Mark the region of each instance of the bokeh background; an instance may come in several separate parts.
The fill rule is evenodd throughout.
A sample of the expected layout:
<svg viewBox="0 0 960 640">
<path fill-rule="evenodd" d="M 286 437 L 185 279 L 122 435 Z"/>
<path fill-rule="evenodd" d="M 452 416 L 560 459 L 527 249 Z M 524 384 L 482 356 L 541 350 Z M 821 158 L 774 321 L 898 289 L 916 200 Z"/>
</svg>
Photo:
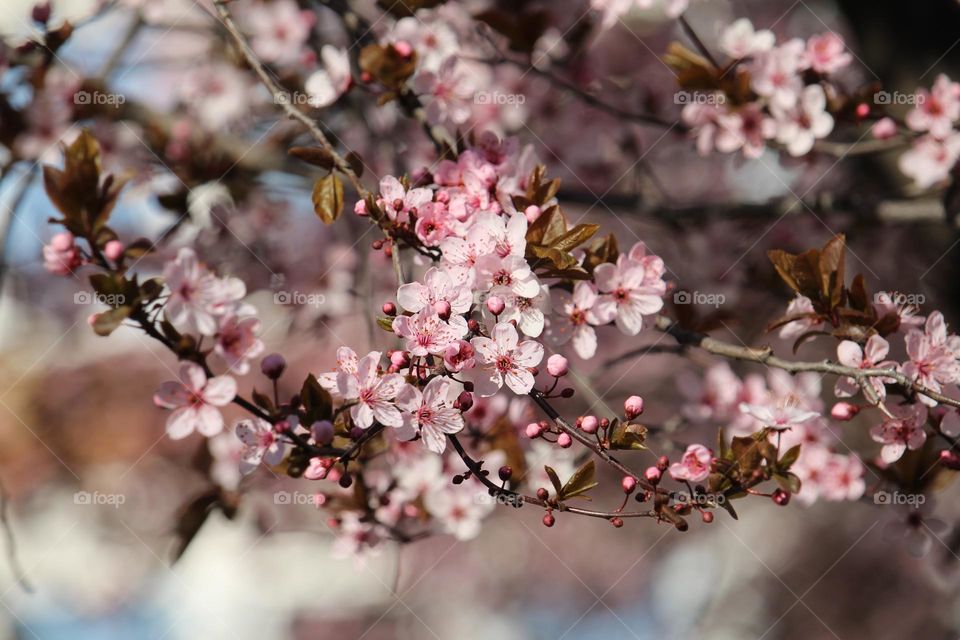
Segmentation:
<svg viewBox="0 0 960 640">
<path fill-rule="evenodd" d="M 711 526 L 697 524 L 684 534 L 640 520 L 617 530 L 601 521 L 565 518 L 546 530 L 536 509 L 497 509 L 475 541 L 436 536 L 403 547 L 392 545 L 367 563 L 333 559 L 327 517 L 311 505 L 277 504 L 274 494 L 303 487 L 262 474 L 243 482 L 244 499 L 234 520 L 213 513 L 178 563 L 171 562 L 179 511 L 208 485 L 196 464 L 201 441 L 172 442 L 163 435 L 164 414 L 150 403 L 151 392 L 177 368 L 171 356 L 128 329 L 101 339 L 86 325 L 92 306 L 83 280 L 53 278 L 43 270 L 39 250 L 51 234 L 46 219 L 54 213 L 41 188 L 36 163 L 60 161 L 55 141 L 79 124 L 91 124 L 107 151 L 108 169 L 136 173 L 116 213 L 117 229 L 129 237 L 170 235 L 157 256 L 141 263 L 143 273 L 156 273 L 179 244 L 193 242 L 207 262 L 244 278 L 263 320 L 267 349 L 287 354 L 293 379 L 329 368 L 338 345 L 391 348 L 390 337 L 366 320 L 390 296 L 392 274 L 381 253 L 371 252 L 365 224 L 348 216 L 330 228 L 317 223 L 310 206 L 310 172 L 283 159 L 283 150 L 300 134 L 247 77 L 222 76 L 233 84 L 208 124 L 184 95 L 183 84 L 236 62 L 222 51 L 222 34 L 203 6 L 186 1 L 97 3 L 55 2 L 55 18 L 81 22 L 53 66 L 64 87 L 95 77 L 126 102 L 117 114 L 90 119 L 51 90 L 30 109 L 35 161 L 12 162 L 0 183 L 3 249 L 0 312 L 0 474 L 17 557 L 34 590 L 22 590 L 8 561 L 0 564 L 0 637 L 56 639 L 199 638 L 640 638 L 956 638 L 960 633 L 960 525 L 918 560 L 882 533 L 904 515 L 899 507 L 862 502 L 781 508 L 763 499 L 743 503 L 738 522 L 721 513 Z M 789 353 L 790 345 L 763 331 L 766 323 L 780 315 L 789 297 L 764 256 L 770 247 L 796 251 L 820 245 L 839 231 L 849 236 L 848 273 L 863 272 L 872 288 L 916 293 L 957 327 L 960 236 L 936 194 L 919 197 L 898 176 L 894 156 L 856 156 L 787 162 L 769 151 L 756 161 L 698 156 L 683 136 L 617 121 L 536 76 L 498 67 L 489 81 L 527 96 L 523 105 L 477 118 L 530 144 L 564 185 L 560 198 L 572 220 L 582 216 L 620 235 L 622 247 L 641 239 L 665 259 L 677 288 L 724 296 L 722 306 L 694 308 L 719 337 Z M 839 31 L 857 55 L 850 86 L 876 81 L 907 93 L 943 72 L 958 75 L 960 6 L 952 0 L 919 2 L 694 1 L 687 17 L 709 45 L 723 24 L 743 15 L 783 36 Z M 580 70 L 607 99 L 677 117 L 671 74 L 656 56 L 683 33 L 655 16 L 638 11 L 592 42 Z M 700 373 L 710 360 L 654 353 L 610 364 L 616 356 L 663 339 L 654 333 L 630 341 L 609 328 L 603 354 L 577 366 L 580 392 L 569 410 L 605 412 L 633 392 L 646 397 L 650 424 L 671 425 L 683 402 L 677 376 Z M 430 148 L 417 128 L 393 110 L 353 96 L 328 113 L 325 122 L 378 173 L 414 171 L 428 161 Z M 239 153 L 170 150 L 171 130 L 184 121 L 240 148 Z M 0 29 L 9 48 L 30 34 L 32 1 L 6 0 L 0 8 Z M 581 2 L 525 4 L 549 7 L 560 32 L 568 32 L 588 8 Z M 945 486 L 927 507 L 948 523 L 960 523 L 956 487 Z M 869 458 L 877 453 L 862 423 L 853 421 L 841 433 L 842 445 Z M 14 71 L 3 70 L 0 88 L 13 104 L 34 100 Z M 334 20 L 320 9 L 316 38 L 342 39 Z M 304 291 L 323 303 L 281 304 L 276 293 Z M 683 434 L 680 441 L 709 440 L 714 426 Z M 807 360 L 831 355 L 814 344 L 799 352 Z M 215 204 L 207 207 L 184 198 L 199 191 Z M 130 42 L 114 65 L 110 57 L 131 30 Z M 656 453 L 672 452 L 664 437 L 651 442 Z M 238 482 L 231 465 L 222 464 L 224 482 Z M 648 464 L 648 454 L 636 453 L 627 463 Z M 147 24 L 130 29 L 139 14 Z"/>
</svg>

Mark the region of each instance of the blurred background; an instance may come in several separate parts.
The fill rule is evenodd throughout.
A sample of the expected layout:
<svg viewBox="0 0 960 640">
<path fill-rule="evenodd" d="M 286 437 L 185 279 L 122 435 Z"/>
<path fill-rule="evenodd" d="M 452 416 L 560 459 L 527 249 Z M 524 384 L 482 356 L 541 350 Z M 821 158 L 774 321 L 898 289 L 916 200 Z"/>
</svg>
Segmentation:
<svg viewBox="0 0 960 640">
<path fill-rule="evenodd" d="M 0 66 L 0 132 L 6 154 L 0 194 L 3 247 L 0 310 L 0 477 L 17 559 L 33 590 L 21 589 L 10 562 L 0 563 L 0 637 L 56 639 L 169 638 L 640 638 L 955 638 L 960 636 L 960 526 L 934 542 L 925 558 L 917 559 L 881 534 L 903 509 L 870 501 L 781 508 L 766 500 L 744 501 L 738 522 L 719 512 L 714 523 L 682 533 L 641 519 L 616 530 L 603 521 L 562 517 L 548 530 L 535 509 L 498 509 L 470 543 L 439 535 L 404 546 L 391 545 L 366 562 L 333 558 L 327 517 L 310 504 L 279 504 L 275 493 L 303 489 L 298 482 L 258 474 L 242 482 L 243 499 L 233 521 L 214 512 L 177 563 L 171 563 L 181 511 L 209 485 L 197 462 L 204 444 L 198 439 L 174 442 L 164 436 L 165 414 L 149 401 L 159 382 L 175 377 L 176 361 L 132 330 L 99 339 L 85 321 L 95 309 L 83 279 L 52 277 L 42 269 L 41 246 L 52 234 L 37 164 L 61 162 L 56 141 L 90 125 L 105 149 L 107 170 L 134 174 L 117 210 L 115 227 L 126 237 L 168 238 L 139 269 L 153 275 L 178 246 L 192 242 L 206 261 L 245 280 L 263 321 L 266 349 L 287 355 L 292 380 L 330 368 L 337 346 L 391 348 L 391 338 L 366 321 L 392 293 L 392 274 L 381 252 L 370 251 L 366 224 L 348 215 L 326 228 L 312 214 L 309 167 L 293 166 L 283 153 L 300 135 L 223 47 L 223 35 L 202 2 L 54 2 L 51 23 L 80 25 L 54 57 L 43 88 L 29 87 L 20 68 Z M 592 108 L 538 76 L 503 66 L 485 70 L 490 86 L 513 87 L 526 101 L 474 113 L 480 127 L 518 136 L 564 181 L 560 198 L 569 217 L 599 223 L 626 247 L 641 239 L 664 258 L 677 289 L 723 295 L 722 305 L 669 308 L 668 313 L 695 314 L 716 336 L 789 354 L 791 346 L 763 328 L 782 314 L 790 295 L 767 262 L 766 250 L 817 248 L 838 231 L 848 234 L 848 274 L 863 273 L 872 290 L 913 292 L 957 327 L 960 237 L 938 194 L 913 193 L 896 171 L 896 154 L 789 161 L 769 150 L 757 160 L 699 156 L 683 135 L 631 124 Z M 841 32 L 859 61 L 843 79 L 852 87 L 873 82 L 907 93 L 932 83 L 937 73 L 959 74 L 960 4 L 953 2 L 694 1 L 687 17 L 709 47 L 723 25 L 742 15 L 782 37 Z M 595 19 L 583 2 L 528 2 L 522 9 L 548 8 L 552 27 L 570 41 L 582 30 L 589 44 L 564 73 L 605 99 L 677 118 L 672 75 L 656 56 L 684 34 L 656 12 L 633 11 L 608 32 L 589 30 Z M 658 333 L 628 339 L 606 328 L 606 351 L 589 363 L 575 362 L 581 392 L 569 410 L 615 415 L 625 394 L 644 395 L 650 424 L 675 424 L 682 401 L 677 376 L 700 374 L 710 359 L 653 353 L 617 362 L 617 356 L 662 339 Z M 367 96 L 349 95 L 323 119 L 377 174 L 411 172 L 428 163 L 432 148 L 392 105 L 379 110 Z M 32 1 L 6 0 L 0 13 L 6 56 L 36 32 Z M 93 81 L 124 101 L 88 112 L 72 98 Z M 960 523 L 956 486 L 945 486 L 927 508 L 948 523 Z M 220 443 L 213 474 L 227 486 L 238 486 L 234 445 Z M 838 435 L 845 448 L 875 456 L 865 423 L 853 421 Z M 319 7 L 313 33 L 319 42 L 344 40 L 335 18 Z M 702 425 L 684 433 L 681 440 L 710 442 L 717 425 Z M 804 360 L 830 357 L 829 346 L 801 348 Z M 649 453 L 626 454 L 630 466 L 649 465 Z M 289 304 L 283 292 L 306 293 L 305 304 Z M 651 445 L 657 454 L 673 452 L 666 438 Z M 371 3 L 357 3 L 368 17 L 383 13 Z M 734 365 L 737 373 L 765 373 L 761 367 Z M 455 3 L 471 13 L 491 3 Z M 833 379 L 825 379 L 822 396 L 829 401 Z"/>
</svg>

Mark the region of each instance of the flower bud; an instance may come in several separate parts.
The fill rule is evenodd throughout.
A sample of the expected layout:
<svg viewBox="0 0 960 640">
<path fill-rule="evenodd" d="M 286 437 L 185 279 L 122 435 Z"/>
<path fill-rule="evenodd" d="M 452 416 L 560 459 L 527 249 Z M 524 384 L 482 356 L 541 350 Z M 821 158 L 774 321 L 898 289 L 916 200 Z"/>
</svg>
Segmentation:
<svg viewBox="0 0 960 640">
<path fill-rule="evenodd" d="M 714 519 L 714 513 L 707 511 L 702 511 L 701 516 L 703 523 L 708 524 L 712 523 Z"/>
<path fill-rule="evenodd" d="M 535 439 L 539 437 L 542 433 L 542 429 L 539 423 L 531 422 L 526 426 L 525 431 L 526 436 L 531 439 Z"/>
<path fill-rule="evenodd" d="M 621 482 L 622 488 L 625 494 L 631 494 L 635 490 L 637 482 L 635 478 L 631 476 L 624 476 Z"/>
<path fill-rule="evenodd" d="M 402 350 L 394 350 L 390 355 L 390 360 L 392 364 L 399 368 L 403 368 L 410 364 L 410 359 L 408 353 Z"/>
<path fill-rule="evenodd" d="M 531 204 L 524 210 L 524 214 L 528 222 L 528 224 L 532 224 L 541 216 L 542 212 L 541 208 L 539 206 Z"/>
<path fill-rule="evenodd" d="M 40 24 L 45 24 L 50 20 L 52 12 L 51 6 L 49 2 L 39 2 L 33 6 L 31 13 L 32 20 Z"/>
<path fill-rule="evenodd" d="M 956 470 L 960 470 L 960 455 L 950 450 L 942 450 L 939 455 L 939 462 L 950 469 Z"/>
<path fill-rule="evenodd" d="M 496 316 L 500 315 L 504 311 L 505 307 L 505 303 L 503 299 L 497 296 L 491 296 L 487 299 L 486 304 L 487 308 L 492 314 Z"/>
<path fill-rule="evenodd" d="M 435 311 L 442 320 L 449 320 L 452 310 L 449 302 L 445 300 L 435 302 L 433 306 Z"/>
<path fill-rule="evenodd" d="M 398 41 L 393 44 L 394 50 L 403 58 L 408 58 L 412 55 L 413 51 L 413 47 L 408 42 L 404 41 Z"/>
<path fill-rule="evenodd" d="M 610 519 L 610 522 L 615 528 L 619 528 L 623 527 L 624 523 L 623 519 L 619 517 L 614 517 Z"/>
<path fill-rule="evenodd" d="M 666 456 L 659 456 L 657 463 L 657 468 L 662 471 L 667 469 L 669 465 L 669 458 Z"/>
<path fill-rule="evenodd" d="M 861 408 L 857 405 L 849 402 L 837 402 L 831 409 L 831 417 L 840 421 L 846 421 L 850 420 L 858 414 Z"/>
<path fill-rule="evenodd" d="M 779 506 L 785 506 L 789 503 L 791 495 L 787 492 L 783 490 L 778 488 L 771 495 L 772 500 Z"/>
<path fill-rule="evenodd" d="M 573 388 L 565 388 L 561 391 L 560 396 L 563 398 L 568 399 L 573 397 L 575 393 Z"/>
<path fill-rule="evenodd" d="M 463 390 L 456 399 L 455 406 L 462 412 L 468 412 L 472 407 L 474 402 L 472 393 Z"/>
<path fill-rule="evenodd" d="M 261 361 L 261 372 L 267 377 L 273 380 L 279 379 L 286 367 L 286 362 L 282 355 L 275 352 L 264 357 Z"/>
<path fill-rule="evenodd" d="M 572 438 L 568 433 L 563 433 L 558 436 L 557 444 L 562 448 L 569 448 L 572 444 Z"/>
<path fill-rule="evenodd" d="M 657 467 L 650 466 L 644 471 L 644 476 L 647 481 L 653 484 L 657 484 L 661 477 L 662 471 Z"/>
<path fill-rule="evenodd" d="M 568 374 L 568 359 L 559 354 L 554 354 L 549 357 L 547 361 L 547 370 L 550 375 L 558 378 Z"/>
<path fill-rule="evenodd" d="M 314 422 L 310 429 L 314 441 L 319 445 L 324 446 L 328 445 L 333 441 L 334 435 L 334 427 L 332 423 L 327 420 Z"/>
<path fill-rule="evenodd" d="M 597 433 L 599 426 L 599 421 L 594 415 L 587 415 L 589 416 L 584 416 L 580 422 L 580 427 L 585 433 L 592 434 Z"/>
<path fill-rule="evenodd" d="M 395 304 L 391 302 L 385 302 L 381 308 L 383 313 L 387 316 L 395 316 L 397 312 L 397 309 Z"/>
<path fill-rule="evenodd" d="M 870 106 L 865 103 L 860 103 L 855 107 L 855 112 L 858 118 L 862 119 L 867 117 L 870 113 Z"/>
<path fill-rule="evenodd" d="M 550 513 L 546 513 L 543 518 L 542 522 L 543 522 L 544 526 L 548 527 L 553 527 L 555 523 L 555 517 Z"/>
<path fill-rule="evenodd" d="M 505 465 L 500 467 L 498 471 L 498 475 L 501 481 L 507 482 L 512 477 L 513 469 L 509 466 Z"/>
<path fill-rule="evenodd" d="M 104 248 L 104 256 L 111 261 L 116 262 L 123 256 L 124 246 L 119 240 L 112 240 L 107 242 Z"/>
<path fill-rule="evenodd" d="M 536 497 L 541 500 L 546 501 L 549 497 L 549 493 L 546 489 L 541 487 L 537 489 L 536 493 Z"/>
<path fill-rule="evenodd" d="M 644 402 L 642 397 L 633 395 L 626 399 L 624 405 L 625 415 L 628 420 L 633 420 L 643 412 L 644 406 Z"/>
</svg>

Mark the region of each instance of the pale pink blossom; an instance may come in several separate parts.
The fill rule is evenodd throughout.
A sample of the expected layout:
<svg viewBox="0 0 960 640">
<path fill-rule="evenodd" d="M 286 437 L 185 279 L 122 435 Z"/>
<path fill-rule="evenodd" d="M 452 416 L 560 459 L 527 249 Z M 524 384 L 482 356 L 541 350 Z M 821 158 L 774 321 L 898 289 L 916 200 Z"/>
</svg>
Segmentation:
<svg viewBox="0 0 960 640">
<path fill-rule="evenodd" d="M 896 417 L 887 419 L 879 425 L 872 428 L 870 434 L 874 441 L 882 444 L 881 459 L 888 464 L 892 464 L 901 458 L 905 451 L 918 449 L 923 445 L 927 437 L 924 428 L 927 418 L 927 408 L 921 404 L 912 404 L 903 406 L 894 406 L 889 409 Z"/>
<path fill-rule="evenodd" d="M 796 38 L 756 56 L 750 66 L 751 86 L 758 95 L 769 99 L 771 106 L 783 110 L 788 110 L 793 108 L 805 86 L 800 74 L 804 67 L 804 58 L 805 44 L 803 40 Z"/>
<path fill-rule="evenodd" d="M 913 179 L 918 187 L 922 189 L 928 188 L 947 179 L 951 170 L 960 158 L 960 132 L 951 132 L 941 140 L 931 135 L 922 136 L 913 143 L 911 147 L 900 156 L 898 163 L 900 170 L 907 176 Z"/>
<path fill-rule="evenodd" d="M 817 318 L 812 301 L 805 296 L 797 295 L 788 305 L 785 317 L 796 319 L 781 325 L 778 336 L 783 339 L 793 340 L 810 331 L 820 328 L 823 322 Z"/>
<path fill-rule="evenodd" d="M 424 505 L 429 513 L 435 518 L 445 532 L 450 534 L 461 540 L 469 540 L 475 538 L 480 532 L 481 522 L 495 507 L 494 501 L 482 499 L 487 495 L 486 490 L 471 482 L 464 482 L 459 485 L 447 484 L 436 486 L 424 496 Z"/>
<path fill-rule="evenodd" d="M 802 90 L 792 106 L 785 108 L 776 103 L 771 104 L 771 111 L 775 120 L 775 129 L 772 133 L 777 142 L 784 145 L 791 156 L 803 156 L 813 148 L 815 140 L 825 137 L 833 130 L 834 122 L 833 118 L 826 110 L 826 95 L 821 85 L 808 85 Z"/>
<path fill-rule="evenodd" d="M 195 431 L 207 437 L 214 436 L 222 431 L 224 424 L 219 408 L 228 405 L 236 395 L 236 382 L 230 376 L 216 376 L 209 379 L 201 366 L 192 362 L 184 362 L 181 367 L 178 381 L 169 381 L 162 383 L 155 393 L 153 399 L 155 404 L 160 407 L 173 410 L 166 423 L 166 432 L 171 439 L 183 439 Z"/>
<path fill-rule="evenodd" d="M 928 132 L 937 139 L 944 139 L 953 132 L 953 125 L 960 117 L 960 83 L 953 82 L 944 74 L 940 74 L 936 79 L 933 86 L 929 91 L 925 89 L 918 89 L 916 93 L 916 106 L 907 114 L 905 121 L 908 127 L 915 131 Z"/>
<path fill-rule="evenodd" d="M 764 426 L 780 428 L 789 428 L 819 417 L 817 412 L 807 410 L 800 407 L 785 403 L 769 404 L 750 404 L 743 402 L 739 406 L 741 412 L 751 415 Z"/>
<path fill-rule="evenodd" d="M 444 364 L 447 370 L 453 373 L 456 373 L 466 369 L 472 369 L 475 365 L 475 351 L 470 342 L 461 339 L 455 343 L 449 344 L 443 354 Z"/>
<path fill-rule="evenodd" d="M 437 247 L 446 237 L 456 234 L 456 222 L 446 204 L 436 202 L 428 202 L 418 207 L 418 215 L 415 227 L 415 232 L 423 244 L 428 247 Z"/>
<path fill-rule="evenodd" d="M 266 62 L 281 65 L 297 63 L 316 20 L 316 16 L 312 11 L 300 10 L 296 2 L 292 0 L 275 0 L 268 3 L 257 3 L 247 9 L 243 15 L 243 22 L 250 34 L 251 46 L 256 54 Z"/>
<path fill-rule="evenodd" d="M 405 412 L 403 416 L 405 428 L 414 429 L 419 433 L 424 444 L 430 451 L 440 454 L 445 450 L 447 434 L 453 434 L 462 430 L 464 426 L 463 417 L 459 410 L 453 408 L 449 398 L 450 382 L 448 378 L 438 376 L 430 380 L 422 391 L 411 385 L 406 385 L 397 393 L 396 405 Z"/>
<path fill-rule="evenodd" d="M 655 314 L 663 308 L 663 296 L 666 288 L 653 286 L 645 284 L 646 271 L 643 265 L 630 259 L 627 255 L 620 255 L 615 265 L 611 263 L 602 263 L 594 269 L 594 279 L 599 290 L 604 294 L 600 299 L 606 303 L 613 303 L 616 309 L 615 323 L 622 333 L 632 336 L 638 334 L 643 325 L 643 316 Z"/>
<path fill-rule="evenodd" d="M 673 480 L 693 482 L 700 482 L 706 479 L 710 473 L 713 456 L 710 450 L 701 444 L 691 444 L 686 449 L 679 462 L 672 464 L 669 468 L 669 472 Z"/>
<path fill-rule="evenodd" d="M 337 351 L 337 367 L 332 371 L 325 372 L 317 376 L 318 381 L 322 387 L 330 393 L 339 395 L 339 389 L 338 380 L 339 376 L 356 376 L 358 371 L 359 359 L 354 350 L 345 346 L 341 346 Z"/>
<path fill-rule="evenodd" d="M 820 498 L 830 501 L 854 501 L 863 496 L 866 486 L 864 479 L 864 466 L 856 456 L 836 454 L 823 445 L 812 443 L 806 443 L 801 446 L 800 456 L 790 470 L 801 480 L 801 488 L 796 497 L 804 504 L 810 504 Z"/>
<path fill-rule="evenodd" d="M 942 314 L 935 312 L 928 317 L 923 331 L 911 329 L 904 338 L 909 361 L 903 364 L 902 373 L 915 382 L 935 392 L 941 391 L 943 385 L 957 382 L 960 377 L 960 365 L 957 361 L 957 336 L 948 336 Z M 938 402 L 920 393 L 919 400 L 929 406 L 935 406 Z"/>
<path fill-rule="evenodd" d="M 179 328 L 189 331 L 196 331 L 204 335 L 214 335 L 218 328 L 217 318 L 232 309 L 246 294 L 245 284 L 237 278 L 218 278 L 207 270 L 198 260 L 193 250 L 185 247 L 180 250 L 176 258 L 165 265 L 163 274 L 165 282 L 170 291 L 170 296 L 165 307 L 165 313 L 170 322 Z"/>
<path fill-rule="evenodd" d="M 387 175 L 380 180 L 380 197 L 379 202 L 389 218 L 397 222 L 402 223 L 409 221 L 410 215 L 417 215 L 418 208 L 432 201 L 433 193 L 429 188 L 417 188 L 406 190 L 397 178 Z"/>
<path fill-rule="evenodd" d="M 394 319 L 392 326 L 395 333 L 399 336 L 406 339 L 405 347 L 411 356 L 442 355 L 450 345 L 454 344 L 467 333 L 467 323 L 460 315 L 452 315 L 448 321 L 443 321 L 432 307 L 426 307 L 412 316 L 399 316 Z"/>
<path fill-rule="evenodd" d="M 322 64 L 322 68 L 312 73 L 305 82 L 304 88 L 309 97 L 309 102 L 312 106 L 320 108 L 331 105 L 350 88 L 352 80 L 350 70 L 349 56 L 347 50 L 338 48 L 331 45 L 324 45 L 320 52 Z"/>
<path fill-rule="evenodd" d="M 414 84 L 415 90 L 425 100 L 427 118 L 432 125 L 449 123 L 455 126 L 464 124 L 470 118 L 475 90 L 474 82 L 468 73 L 458 68 L 458 60 L 456 56 L 451 56 L 442 62 L 437 72 L 423 70 L 415 76 Z"/>
<path fill-rule="evenodd" d="M 535 298 L 540 292 L 540 283 L 527 262 L 523 257 L 516 255 L 509 255 L 502 257 L 496 254 L 488 254 L 478 259 L 476 265 L 477 285 L 484 290 L 489 290 L 495 287 L 507 289 L 515 295 L 527 298 Z"/>
<path fill-rule="evenodd" d="M 746 58 L 753 55 L 766 52 L 773 48 L 775 41 L 775 35 L 767 29 L 755 30 L 750 20 L 746 18 L 739 18 L 723 30 L 719 39 L 720 49 L 730 57 L 736 59 Z"/>
<path fill-rule="evenodd" d="M 515 393 L 523 396 L 532 389 L 535 381 L 531 369 L 539 364 L 543 357 L 544 350 L 542 345 L 532 340 L 520 342 L 516 328 L 510 323 L 502 322 L 495 326 L 491 338 L 483 337 L 472 338 L 471 342 L 475 350 L 478 368 L 473 370 L 477 373 L 475 381 L 476 392 L 483 397 L 491 396 L 505 384 Z"/>
<path fill-rule="evenodd" d="M 849 65 L 854 57 L 848 52 L 842 36 L 833 32 L 828 32 L 823 34 L 813 36 L 809 38 L 806 44 L 806 60 L 810 68 L 821 74 L 832 74 Z"/>
<path fill-rule="evenodd" d="M 400 428 L 403 424 L 402 416 L 393 401 L 405 381 L 399 374 L 389 374 L 382 376 L 378 370 L 381 356 L 380 352 L 373 351 L 359 361 L 356 375 L 343 372 L 339 373 L 337 378 L 340 395 L 347 401 L 356 401 L 349 409 L 354 424 L 363 429 L 371 428 L 375 420 L 384 426 Z"/>
<path fill-rule="evenodd" d="M 530 297 L 520 296 L 505 288 L 495 286 L 491 291 L 492 296 L 498 298 L 504 302 L 504 308 L 498 316 L 496 320 L 506 322 L 516 321 L 518 327 L 522 333 L 530 337 L 539 337 L 544 329 L 545 321 L 544 312 L 550 303 L 549 291 L 547 285 L 541 285 L 536 296 Z M 493 314 L 485 304 L 483 311 L 484 318 L 490 325 L 493 319 Z"/>
<path fill-rule="evenodd" d="M 264 351 L 264 344 L 258 337 L 261 324 L 257 318 L 251 317 L 241 318 L 235 315 L 226 315 L 221 317 L 219 329 L 215 335 L 215 351 L 227 364 L 230 370 L 240 375 L 246 374 L 249 370 L 249 360 L 257 357 Z"/>
<path fill-rule="evenodd" d="M 863 348 L 855 342 L 848 340 L 842 341 L 837 347 L 838 361 L 845 366 L 860 369 L 888 369 L 895 370 L 899 367 L 897 362 L 884 360 L 889 352 L 889 343 L 882 337 L 878 335 L 873 335 L 867 341 Z M 860 386 L 854 378 L 848 377 L 842 377 L 837 380 L 835 387 L 835 393 L 837 397 L 851 397 L 860 391 Z M 885 384 L 894 382 L 892 378 L 876 377 L 871 377 L 868 382 L 880 399 L 886 398 L 886 389 Z"/>
<path fill-rule="evenodd" d="M 289 446 L 274 429 L 273 425 L 260 418 L 240 420 L 235 427 L 235 434 L 243 444 L 240 466 L 241 473 L 248 474 L 253 471 L 262 463 L 272 466 L 280 464 L 286 455 Z"/>
<path fill-rule="evenodd" d="M 397 293 L 397 300 L 401 307 L 410 312 L 418 312 L 427 307 L 431 307 L 439 302 L 449 302 L 452 313 L 463 314 L 468 312 L 472 303 L 472 293 L 469 287 L 465 287 L 462 283 L 453 281 L 446 269 L 434 267 L 428 270 L 423 278 L 423 282 L 416 282 L 404 284 L 399 287 Z"/>
<path fill-rule="evenodd" d="M 553 300 L 554 311 L 561 316 L 553 319 L 550 327 L 551 335 L 559 345 L 572 340 L 573 347 L 578 356 L 585 359 L 592 358 L 596 352 L 597 342 L 594 326 L 609 324 L 616 316 L 616 305 L 610 298 L 604 299 L 599 296 L 595 284 L 580 280 L 575 286 L 572 294 L 555 288 Z"/>
</svg>

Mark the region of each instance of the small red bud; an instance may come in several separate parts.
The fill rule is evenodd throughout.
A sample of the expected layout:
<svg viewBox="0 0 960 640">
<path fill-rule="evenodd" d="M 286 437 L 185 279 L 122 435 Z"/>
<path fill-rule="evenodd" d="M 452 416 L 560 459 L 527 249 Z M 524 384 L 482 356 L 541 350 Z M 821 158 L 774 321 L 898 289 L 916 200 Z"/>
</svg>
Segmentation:
<svg viewBox="0 0 960 640">
<path fill-rule="evenodd" d="M 714 513 L 707 511 L 702 511 L 701 516 L 703 523 L 708 524 L 712 523 L 714 519 Z"/>
<path fill-rule="evenodd" d="M 666 456 L 659 456 L 657 463 L 657 468 L 662 471 L 666 470 L 669 465 L 669 458 Z"/>
<path fill-rule="evenodd" d="M 395 304 L 391 302 L 385 302 L 382 306 L 382 311 L 385 315 L 390 316 L 395 316 L 397 312 L 397 309 Z"/>
<path fill-rule="evenodd" d="M 562 448 L 569 448 L 572 444 L 572 438 L 568 433 L 563 433 L 558 436 L 557 444 Z"/>
<path fill-rule="evenodd" d="M 472 407 L 474 402 L 473 397 L 471 393 L 467 391 L 462 391 L 459 395 L 456 401 L 457 406 L 461 412 L 465 412 L 469 411 Z"/>
<path fill-rule="evenodd" d="M 624 476 L 621 483 L 622 488 L 625 493 L 629 495 L 635 490 L 637 482 L 635 478 L 631 476 Z"/>
<path fill-rule="evenodd" d="M 615 517 L 610 519 L 610 523 L 616 528 L 621 528 L 624 524 L 624 522 L 622 518 L 619 517 Z"/>
<path fill-rule="evenodd" d="M 562 398 L 571 398 L 573 397 L 575 392 L 573 388 L 564 388 L 561 392 L 560 394 Z"/>
<path fill-rule="evenodd" d="M 548 527 L 553 527 L 555 523 L 555 517 L 550 513 L 546 513 L 543 518 L 542 522 L 543 522 L 544 526 Z"/>
<path fill-rule="evenodd" d="M 540 500 L 545 501 L 549 498 L 549 493 L 546 489 L 541 487 L 537 489 L 536 493 L 536 497 Z"/>
<path fill-rule="evenodd" d="M 505 465 L 500 467 L 498 473 L 500 480 L 505 482 L 509 480 L 512 476 L 514 470 L 509 466 Z"/>
<path fill-rule="evenodd" d="M 783 490 L 778 488 L 772 493 L 771 498 L 777 505 L 781 506 L 785 506 L 789 503 L 791 495 L 787 492 Z"/>
<path fill-rule="evenodd" d="M 644 471 L 644 476 L 647 481 L 653 484 L 657 484 L 661 478 L 661 470 L 657 467 L 650 466 Z"/>
</svg>

